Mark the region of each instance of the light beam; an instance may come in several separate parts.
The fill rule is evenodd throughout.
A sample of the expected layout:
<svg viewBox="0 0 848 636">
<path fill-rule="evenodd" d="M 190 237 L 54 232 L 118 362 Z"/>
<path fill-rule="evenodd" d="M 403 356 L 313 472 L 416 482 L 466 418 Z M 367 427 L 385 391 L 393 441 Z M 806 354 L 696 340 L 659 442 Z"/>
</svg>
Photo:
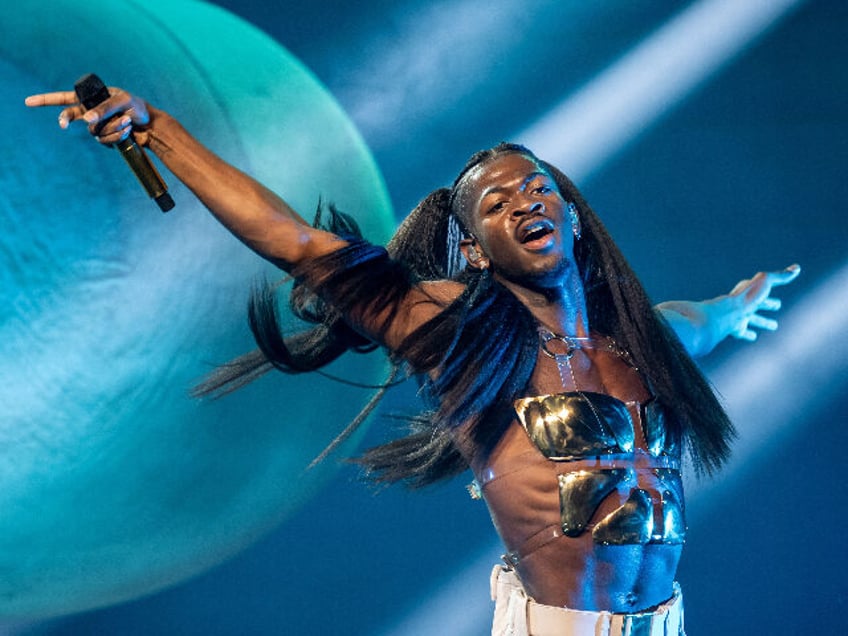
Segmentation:
<svg viewBox="0 0 848 636">
<path fill-rule="evenodd" d="M 660 28 L 584 87 L 529 128 L 512 137 L 552 163 L 561 166 L 577 182 L 583 181 L 669 112 L 714 74 L 735 58 L 779 21 L 803 4 L 803 0 L 702 0 L 693 4 Z M 430 601 L 385 632 L 385 636 L 416 636 L 443 632 L 449 616 L 451 633 L 457 636 L 478 636 L 491 620 L 492 608 L 485 585 L 487 570 L 503 550 L 499 543 L 485 549 L 447 584 L 430 596 Z M 732 394 L 727 401 L 732 417 L 757 407 L 750 400 L 762 400 L 760 392 Z M 718 374 L 720 386 L 736 387 L 742 374 L 751 374 L 728 362 L 726 375 Z M 805 317 L 800 308 L 784 321 L 792 326 L 804 323 Z M 809 361 L 821 353 L 810 347 L 796 353 Z M 823 292 L 833 303 L 841 296 Z M 769 426 L 763 413 L 761 431 Z M 779 344 L 772 342 L 769 350 L 780 349 Z M 782 333 L 792 337 L 792 329 L 784 329 Z M 753 451 L 758 446 L 755 441 L 749 445 Z"/>
</svg>

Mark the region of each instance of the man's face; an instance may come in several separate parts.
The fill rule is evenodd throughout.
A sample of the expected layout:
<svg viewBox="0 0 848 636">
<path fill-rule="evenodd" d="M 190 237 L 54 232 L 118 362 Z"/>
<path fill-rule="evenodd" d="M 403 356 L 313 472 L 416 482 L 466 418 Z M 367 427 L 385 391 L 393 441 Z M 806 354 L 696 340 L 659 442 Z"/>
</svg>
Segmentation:
<svg viewBox="0 0 848 636">
<path fill-rule="evenodd" d="M 462 216 L 477 240 L 477 252 L 481 251 L 488 258 L 493 273 L 516 283 L 547 287 L 561 284 L 568 267 L 573 264 L 573 233 L 566 203 L 552 177 L 532 159 L 522 154 L 510 153 L 489 160 L 472 169 L 463 179 L 459 201 Z"/>
</svg>

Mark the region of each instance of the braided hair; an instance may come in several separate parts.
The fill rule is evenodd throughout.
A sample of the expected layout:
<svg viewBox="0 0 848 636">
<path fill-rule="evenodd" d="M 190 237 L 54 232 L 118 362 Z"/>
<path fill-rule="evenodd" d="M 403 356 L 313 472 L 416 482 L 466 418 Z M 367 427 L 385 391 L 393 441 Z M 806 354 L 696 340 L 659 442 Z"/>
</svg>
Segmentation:
<svg viewBox="0 0 848 636">
<path fill-rule="evenodd" d="M 328 230 L 346 229 L 350 245 L 347 256 L 330 255 L 304 265 L 300 280 L 312 281 L 308 294 L 296 285 L 296 308 L 304 305 L 304 297 L 324 296 L 333 300 L 306 317 L 321 322 L 308 336 L 281 337 L 272 296 L 255 295 L 250 309 L 251 323 L 262 353 L 254 354 L 245 374 L 238 369 L 223 386 L 241 386 L 267 365 L 289 372 L 317 369 L 347 350 L 368 347 L 366 340 L 347 326 L 342 316 L 358 312 L 384 316 L 384 330 L 394 316 L 392 309 L 413 286 L 423 281 L 449 279 L 464 283 L 464 292 L 441 313 L 411 333 L 391 355 L 396 368 L 405 363 L 419 377 L 429 398 L 428 409 L 410 418 L 410 434 L 365 451 L 357 460 L 376 481 L 419 487 L 456 475 L 469 466 L 454 442 L 460 425 L 480 454 L 493 449 L 513 419 L 511 404 L 527 390 L 534 367 L 538 345 L 535 319 L 521 302 L 487 272 L 465 267 L 458 246 L 467 222 L 457 203 L 464 179 L 471 170 L 507 153 L 519 153 L 541 165 L 553 178 L 565 200 L 574 203 L 582 229 L 581 238 L 574 243 L 574 257 L 585 289 L 588 318 L 594 331 L 613 337 L 630 355 L 665 411 L 668 439 L 686 448 L 697 473 L 713 473 L 728 457 L 735 430 L 704 377 L 667 324 L 654 309 L 642 285 L 592 209 L 568 177 L 521 145 L 504 143 L 473 155 L 450 187 L 430 192 L 403 222 L 384 251 L 357 240 L 347 218 L 332 209 Z M 334 268 L 345 267 L 329 290 L 317 280 L 326 280 L 327 259 Z M 369 308 L 361 307 L 362 298 L 368 299 Z"/>
</svg>

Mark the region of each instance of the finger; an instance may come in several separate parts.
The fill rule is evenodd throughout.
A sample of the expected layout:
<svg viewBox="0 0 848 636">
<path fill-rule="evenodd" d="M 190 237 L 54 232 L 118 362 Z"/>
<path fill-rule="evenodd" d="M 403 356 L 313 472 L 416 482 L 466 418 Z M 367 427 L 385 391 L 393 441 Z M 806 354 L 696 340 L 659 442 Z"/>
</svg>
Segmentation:
<svg viewBox="0 0 848 636">
<path fill-rule="evenodd" d="M 784 285 L 789 283 L 795 279 L 799 274 L 801 270 L 800 266 L 797 264 L 793 264 L 783 270 L 776 272 L 772 272 L 768 274 L 769 281 L 772 286 Z"/>
<path fill-rule="evenodd" d="M 752 309 L 756 309 L 760 302 L 767 297 L 771 288 L 769 281 L 769 274 L 763 272 L 759 272 L 749 280 L 741 282 L 735 289 L 744 299 L 746 303 L 752 305 Z M 743 282 L 748 284 L 743 286 Z"/>
<path fill-rule="evenodd" d="M 115 115 L 124 113 L 133 116 L 133 103 L 131 95 L 125 91 L 117 89 L 109 89 L 114 91 L 111 97 L 86 111 L 83 117 L 88 124 L 95 124 L 99 122 L 107 120 Z"/>
<path fill-rule="evenodd" d="M 769 331 L 775 331 L 778 327 L 778 323 L 776 320 L 764 317 L 754 313 L 748 320 L 749 331 L 751 327 L 754 327 Z"/>
<path fill-rule="evenodd" d="M 63 106 L 72 105 L 78 103 L 78 99 L 74 91 L 59 91 L 32 95 L 25 98 L 25 105 L 31 107 L 56 106 Z"/>
<path fill-rule="evenodd" d="M 746 329 L 736 334 L 734 334 L 736 338 L 743 340 L 750 341 L 748 342 L 753 342 L 757 340 L 757 334 L 754 330 Z"/>
<path fill-rule="evenodd" d="M 129 115 L 125 114 L 123 116 L 110 119 L 94 119 L 94 122 L 88 125 L 89 131 L 92 135 L 101 139 L 108 137 L 115 137 L 116 134 L 123 134 L 124 129 L 132 125 L 132 120 Z M 83 115 L 83 119 L 87 121 L 89 119 Z"/>
<path fill-rule="evenodd" d="M 64 129 L 68 127 L 69 123 L 82 118 L 84 112 L 84 108 L 78 104 L 64 109 L 59 113 L 58 120 L 59 126 Z"/>
<path fill-rule="evenodd" d="M 729 293 L 729 295 L 734 296 L 740 295 L 751 285 L 752 281 L 751 279 L 745 279 L 740 281 L 733 287 Z"/>
<path fill-rule="evenodd" d="M 132 121 L 129 117 L 125 116 L 117 120 L 109 122 L 100 130 L 99 134 L 95 135 L 100 143 L 107 144 L 114 144 L 127 138 L 132 131 Z"/>
<path fill-rule="evenodd" d="M 774 272 L 760 272 L 751 278 L 740 281 L 734 286 L 729 295 L 745 295 L 750 301 L 758 294 L 775 286 L 788 284 L 798 276 L 801 270 L 799 264 L 794 264 L 782 270 Z"/>
<path fill-rule="evenodd" d="M 782 305 L 782 303 L 780 299 L 768 297 L 761 302 L 758 310 L 771 311 L 776 311 L 780 309 Z"/>
</svg>

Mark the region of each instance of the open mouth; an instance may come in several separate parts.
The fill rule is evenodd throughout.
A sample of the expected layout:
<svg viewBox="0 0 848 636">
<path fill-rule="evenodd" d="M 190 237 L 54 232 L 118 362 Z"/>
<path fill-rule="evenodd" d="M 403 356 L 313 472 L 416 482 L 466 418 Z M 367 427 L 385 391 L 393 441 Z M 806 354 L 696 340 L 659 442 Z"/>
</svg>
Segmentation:
<svg viewBox="0 0 848 636">
<path fill-rule="evenodd" d="M 519 240 L 523 245 L 536 244 L 554 233 L 554 223 L 548 219 L 541 218 L 530 222 L 526 224 L 519 229 Z"/>
</svg>

